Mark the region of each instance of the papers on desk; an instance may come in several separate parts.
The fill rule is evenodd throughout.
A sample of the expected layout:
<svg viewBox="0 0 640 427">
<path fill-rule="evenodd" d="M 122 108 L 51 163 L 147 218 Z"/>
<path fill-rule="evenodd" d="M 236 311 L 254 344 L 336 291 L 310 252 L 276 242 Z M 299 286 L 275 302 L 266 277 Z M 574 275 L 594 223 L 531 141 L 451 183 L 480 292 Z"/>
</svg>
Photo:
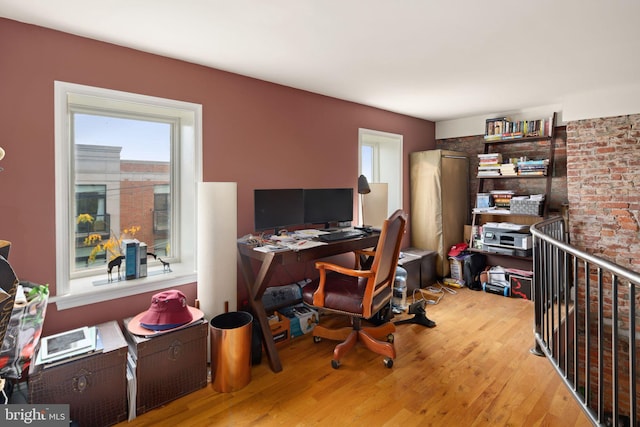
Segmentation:
<svg viewBox="0 0 640 427">
<path fill-rule="evenodd" d="M 254 247 L 253 250 L 264 253 L 273 252 L 288 251 L 286 250 L 298 251 L 324 245 L 326 245 L 326 242 L 312 240 L 313 238 L 324 234 L 329 234 L 326 231 L 317 229 L 305 229 L 301 230 L 297 230 L 290 234 L 278 236 L 274 235 L 269 237 L 269 239 L 272 243 Z"/>
<path fill-rule="evenodd" d="M 290 250 L 297 251 L 311 248 L 319 246 L 325 245 L 328 243 L 314 240 L 299 240 L 297 241 L 286 245 Z"/>
<path fill-rule="evenodd" d="M 329 233 L 326 231 L 321 230 L 317 229 L 304 229 L 302 230 L 296 230 L 294 233 L 295 236 L 302 239 L 306 239 L 316 237 L 320 235 L 327 234 Z"/>
<path fill-rule="evenodd" d="M 282 241 L 277 244 L 270 244 L 254 247 L 253 250 L 266 253 L 271 252 L 278 252 L 290 250 L 294 251 L 298 251 L 315 247 L 325 245 L 328 243 L 324 242 L 306 239 L 305 239 L 303 240 L 296 240 L 289 242 L 284 242 Z"/>
<path fill-rule="evenodd" d="M 285 251 L 289 250 L 289 248 L 285 246 L 281 245 L 265 244 L 267 245 L 257 246 L 252 249 L 259 252 L 267 253 L 272 252 L 278 252 Z"/>
</svg>

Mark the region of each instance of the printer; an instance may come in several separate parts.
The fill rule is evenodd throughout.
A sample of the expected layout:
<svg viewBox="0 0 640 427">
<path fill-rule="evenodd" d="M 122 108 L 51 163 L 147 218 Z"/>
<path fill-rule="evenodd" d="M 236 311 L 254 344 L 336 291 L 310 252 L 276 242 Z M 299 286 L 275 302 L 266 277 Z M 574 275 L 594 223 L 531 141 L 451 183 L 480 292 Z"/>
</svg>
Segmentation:
<svg viewBox="0 0 640 427">
<path fill-rule="evenodd" d="M 532 239 L 528 225 L 515 224 L 506 222 L 499 223 L 491 222 L 485 223 L 482 229 L 483 249 L 489 252 L 511 255 L 522 256 L 531 256 L 532 252 Z"/>
</svg>

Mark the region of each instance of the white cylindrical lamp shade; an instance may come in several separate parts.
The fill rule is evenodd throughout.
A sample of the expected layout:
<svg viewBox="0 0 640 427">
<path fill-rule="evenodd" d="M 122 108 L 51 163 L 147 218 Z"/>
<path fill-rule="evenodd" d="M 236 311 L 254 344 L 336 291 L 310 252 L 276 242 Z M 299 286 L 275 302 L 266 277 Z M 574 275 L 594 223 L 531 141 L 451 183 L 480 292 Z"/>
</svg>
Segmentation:
<svg viewBox="0 0 640 427">
<path fill-rule="evenodd" d="M 197 237 L 197 299 L 206 319 L 210 320 L 216 316 L 225 312 L 226 306 L 231 311 L 237 310 L 237 182 L 203 182 L 198 184 Z"/>
</svg>

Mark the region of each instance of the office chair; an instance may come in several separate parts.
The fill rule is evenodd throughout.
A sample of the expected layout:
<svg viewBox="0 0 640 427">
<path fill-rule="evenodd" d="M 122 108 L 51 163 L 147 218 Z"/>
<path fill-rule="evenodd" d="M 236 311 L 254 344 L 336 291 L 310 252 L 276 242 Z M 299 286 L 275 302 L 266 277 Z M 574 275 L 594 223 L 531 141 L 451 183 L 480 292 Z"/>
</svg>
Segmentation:
<svg viewBox="0 0 640 427">
<path fill-rule="evenodd" d="M 302 288 L 303 302 L 316 308 L 328 312 L 350 316 L 352 326 L 332 329 L 321 324 L 315 326 L 313 333 L 314 341 L 318 342 L 323 338 L 341 341 L 334 349 L 331 365 L 336 370 L 340 365 L 340 360 L 358 341 L 375 353 L 385 356 L 384 363 L 386 367 L 391 368 L 396 355 L 393 343 L 393 334 L 395 327 L 391 321 L 378 326 L 363 326 L 362 321 L 370 319 L 379 311 L 389 305 L 392 297 L 394 280 L 402 237 L 406 227 L 407 215 L 401 210 L 397 210 L 383 224 L 371 267 L 366 270 L 351 269 L 334 264 L 320 261 L 315 264 L 320 273 L 319 277 Z"/>
</svg>

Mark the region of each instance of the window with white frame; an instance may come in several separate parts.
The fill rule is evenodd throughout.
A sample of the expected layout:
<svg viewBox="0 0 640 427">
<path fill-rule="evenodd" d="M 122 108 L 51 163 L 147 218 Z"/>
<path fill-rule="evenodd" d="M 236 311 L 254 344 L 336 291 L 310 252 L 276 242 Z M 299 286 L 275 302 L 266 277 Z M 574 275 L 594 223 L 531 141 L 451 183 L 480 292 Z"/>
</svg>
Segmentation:
<svg viewBox="0 0 640 427">
<path fill-rule="evenodd" d="M 56 140 L 56 280 L 56 295 L 51 298 L 62 309 L 195 281 L 195 264 L 196 182 L 201 181 L 201 105 L 61 82 L 55 82 Z M 171 264 L 171 269 L 164 269 L 160 262 L 149 259 L 147 276 L 125 281 L 125 255 L 122 243 L 126 239 L 133 239 L 146 245 L 146 252 Z"/>
<path fill-rule="evenodd" d="M 366 129 L 359 129 L 359 143 L 360 173 L 366 177 L 369 183 L 384 183 L 388 184 L 387 217 L 397 209 L 402 209 L 402 135 Z"/>
</svg>

